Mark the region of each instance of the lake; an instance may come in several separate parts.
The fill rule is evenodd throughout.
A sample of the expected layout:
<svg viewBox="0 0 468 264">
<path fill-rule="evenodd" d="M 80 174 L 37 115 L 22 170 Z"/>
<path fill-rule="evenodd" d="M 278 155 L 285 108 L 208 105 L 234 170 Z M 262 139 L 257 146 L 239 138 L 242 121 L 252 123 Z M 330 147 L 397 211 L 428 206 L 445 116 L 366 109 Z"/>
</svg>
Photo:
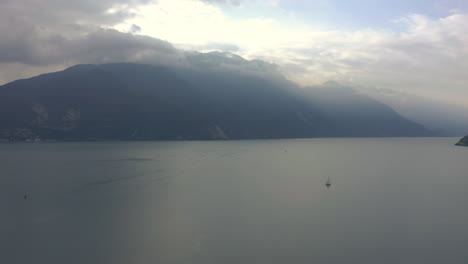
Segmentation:
<svg viewBox="0 0 468 264">
<path fill-rule="evenodd" d="M 80 143 L 28 143 L 0 144 L 0 263 L 157 263 L 232 264 L 321 263 L 331 264 L 420 263 L 468 263 L 468 148 L 452 146 L 458 138 L 375 138 L 341 139 L 315 139 L 199 142 L 102 142 Z M 325 186 L 328 176 L 332 184 L 329 189 Z"/>
</svg>

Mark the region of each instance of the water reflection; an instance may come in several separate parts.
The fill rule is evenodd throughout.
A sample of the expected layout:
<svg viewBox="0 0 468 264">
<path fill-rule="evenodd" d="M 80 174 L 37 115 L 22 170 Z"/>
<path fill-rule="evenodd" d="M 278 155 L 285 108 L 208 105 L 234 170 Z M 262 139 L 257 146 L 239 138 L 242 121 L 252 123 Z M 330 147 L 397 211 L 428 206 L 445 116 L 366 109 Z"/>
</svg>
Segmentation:
<svg viewBox="0 0 468 264">
<path fill-rule="evenodd" d="M 0 160 L 9 160 L 2 164 L 3 173 L 0 184 L 0 203 L 2 215 L 0 222 L 0 248 L 5 249 L 1 259 L 8 263 L 273 263 L 461 263 L 468 258 L 466 251 L 468 211 L 463 209 L 468 194 L 464 188 L 467 184 L 465 154 L 464 149 L 453 149 L 450 139 L 318 139 L 312 140 L 217 142 L 102 143 L 76 144 L 72 143 L 25 145 L 0 145 Z M 323 183 L 329 177 L 340 184 L 325 189 Z M 27 195 L 27 202 L 17 198 L 19 194 Z"/>
</svg>

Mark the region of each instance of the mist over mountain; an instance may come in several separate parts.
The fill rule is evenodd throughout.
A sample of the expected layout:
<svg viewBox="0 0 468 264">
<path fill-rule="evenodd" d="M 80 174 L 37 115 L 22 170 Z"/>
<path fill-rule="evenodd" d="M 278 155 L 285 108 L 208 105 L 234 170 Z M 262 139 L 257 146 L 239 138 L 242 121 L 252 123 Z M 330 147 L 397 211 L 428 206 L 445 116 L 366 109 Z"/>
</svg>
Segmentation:
<svg viewBox="0 0 468 264">
<path fill-rule="evenodd" d="M 16 81 L 0 87 L 0 138 L 7 140 L 27 140 L 38 139 L 61 140 L 161 140 L 252 139 L 322 137 L 406 136 L 428 136 L 433 134 L 423 127 L 402 117 L 386 106 L 347 88 L 319 89 L 301 89 L 281 76 L 274 65 L 257 60 L 249 61 L 230 53 L 195 53 L 186 53 L 186 61 L 177 66 L 150 65 L 125 63 L 94 65 L 78 65 L 59 72 L 41 75 L 30 79 Z"/>
<path fill-rule="evenodd" d="M 350 137 L 408 136 L 429 135 L 422 133 L 422 126 L 403 118 L 392 109 L 386 105 L 359 92 L 354 88 L 342 85 L 336 82 L 330 81 L 321 85 L 313 87 L 306 87 L 305 93 L 312 103 L 321 110 L 328 120 L 334 124 L 336 136 Z"/>
<path fill-rule="evenodd" d="M 412 120 L 421 124 L 442 136 L 462 136 L 468 134 L 468 108 L 464 108 L 456 105 L 445 103 L 400 91 L 388 89 L 382 89 L 368 88 L 366 89 L 360 89 L 361 92 L 389 106 L 405 118 Z"/>
</svg>

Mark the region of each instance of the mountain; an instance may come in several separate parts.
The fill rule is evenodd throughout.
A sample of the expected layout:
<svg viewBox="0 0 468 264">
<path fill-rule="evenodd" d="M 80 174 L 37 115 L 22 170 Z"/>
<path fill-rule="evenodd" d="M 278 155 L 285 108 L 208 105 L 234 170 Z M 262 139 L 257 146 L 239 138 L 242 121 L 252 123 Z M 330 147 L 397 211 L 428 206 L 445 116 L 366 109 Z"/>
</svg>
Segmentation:
<svg viewBox="0 0 468 264">
<path fill-rule="evenodd" d="M 13 82 L 0 87 L 0 139 L 13 141 L 22 140 L 178 140 L 293 138 L 347 136 L 427 136 L 431 134 L 428 130 L 403 118 L 383 105 L 354 93 L 352 101 L 345 104 L 342 97 L 337 102 L 326 94 L 322 99 L 314 98 L 314 94 L 301 89 L 281 76 L 272 65 L 258 61 L 249 61 L 223 53 L 206 54 L 197 53 L 188 55 L 188 65 L 177 67 L 123 63 L 96 65 L 78 65 L 60 72 L 45 74 L 32 78 Z M 367 106 L 350 106 L 363 103 Z"/>
<path fill-rule="evenodd" d="M 318 86 L 306 88 L 306 94 L 312 103 L 321 110 L 325 117 L 333 126 L 333 136 L 348 137 L 379 137 L 402 136 L 427 136 L 431 133 L 424 130 L 422 126 L 403 118 L 392 109 L 386 105 L 359 92 L 353 88 L 345 86 L 333 81 L 330 81 Z"/>
<path fill-rule="evenodd" d="M 468 131 L 468 108 L 466 108 L 446 103 L 399 91 L 388 89 L 384 89 L 366 88 L 359 91 L 383 103 L 388 105 L 398 113 L 408 119 L 413 120 L 433 131 L 436 131 L 439 136 L 464 136 Z"/>
<path fill-rule="evenodd" d="M 468 146 L 468 135 L 464 137 L 457 143 L 455 144 L 458 146 Z"/>
</svg>

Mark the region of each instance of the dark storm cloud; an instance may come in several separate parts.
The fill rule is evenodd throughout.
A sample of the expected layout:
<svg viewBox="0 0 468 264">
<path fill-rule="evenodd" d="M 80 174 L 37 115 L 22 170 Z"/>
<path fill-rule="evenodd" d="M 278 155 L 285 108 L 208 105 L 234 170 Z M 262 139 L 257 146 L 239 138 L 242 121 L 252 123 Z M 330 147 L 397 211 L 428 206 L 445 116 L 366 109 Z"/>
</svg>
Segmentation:
<svg viewBox="0 0 468 264">
<path fill-rule="evenodd" d="M 129 33 L 123 33 L 115 30 L 102 28 L 117 24 L 134 15 L 131 10 L 138 5 L 150 2 L 150 0 L 88 0 L 74 1 L 52 0 L 0 0 L 0 83 L 11 81 L 19 77 L 25 77 L 53 69 L 59 69 L 81 63 L 136 62 L 173 65 L 182 63 L 182 53 L 176 49 L 168 42 L 149 37 L 133 35 L 141 30 L 138 25 L 134 25 L 130 28 Z M 17 72 L 23 67 L 26 76 Z"/>
<path fill-rule="evenodd" d="M 147 0 L 85 0 L 75 1 L 53 0 L 0 0 L 0 63 L 22 63 L 30 65 L 47 65 L 72 59 L 67 56 L 70 47 L 76 46 L 75 42 L 82 42 L 86 40 L 93 46 L 92 36 L 97 36 L 92 32 L 98 32 L 102 26 L 110 26 L 134 15 L 131 8 L 139 4 L 150 2 Z M 133 44 L 137 41 L 129 35 L 122 35 L 134 41 L 129 43 Z M 148 46 L 147 41 L 139 46 Z M 138 31 L 136 24 L 132 31 Z"/>
<path fill-rule="evenodd" d="M 2 36 L 0 39 L 0 63 L 7 63 L 18 62 L 28 64 L 48 64 L 54 61 L 57 52 L 67 41 L 61 34 L 50 31 L 41 26 L 37 26 L 20 19 L 10 19 L 0 24 L 0 35 Z"/>
<path fill-rule="evenodd" d="M 83 0 L 78 1 L 60 0 L 2 0 L 0 3 L 1 20 L 14 18 L 31 22 L 35 24 L 42 24 L 59 26 L 69 24 L 79 23 L 88 24 L 113 24 L 134 15 L 131 10 L 131 7 L 150 2 L 151 0 Z"/>
<path fill-rule="evenodd" d="M 158 64 L 181 64 L 183 56 L 181 52 L 176 49 L 168 42 L 145 36 L 139 36 L 128 33 L 124 33 L 114 30 L 107 30 L 101 29 L 89 34 L 84 38 L 73 41 L 64 51 L 64 57 L 68 56 L 77 63 L 98 63 L 121 62 L 136 62 Z"/>
<path fill-rule="evenodd" d="M 137 25 L 132 25 L 126 33 L 108 28 L 119 23 L 132 16 L 132 6 L 150 1 L 148 0 L 61 1 L 57 0 L 27 0 L 23 1 L 3 0 L 0 4 L 0 67 L 0 84 L 17 79 L 61 69 L 78 64 L 93 64 L 123 62 L 128 62 L 196 67 L 201 63 L 209 61 L 213 69 L 233 70 L 256 73 L 266 71 L 266 66 L 258 62 L 250 62 L 226 53 L 222 55 L 213 53 L 205 56 L 194 56 L 174 48 L 169 42 L 146 36 L 134 35 L 142 29 Z M 208 43 L 203 49 L 210 50 L 218 50 L 234 52 L 240 50 L 237 46 L 224 43 Z M 243 63 L 239 65 L 225 62 L 236 58 Z"/>
<path fill-rule="evenodd" d="M 11 63 L 16 62 L 31 65 L 44 65 L 59 64 L 82 63 L 94 63 L 120 61 L 152 61 L 157 62 L 162 61 L 166 62 L 167 59 L 177 56 L 178 52 L 170 43 L 153 38 L 144 36 L 139 36 L 128 33 L 122 33 L 115 30 L 107 29 L 96 29 L 89 33 L 79 35 L 72 37 L 67 37 L 66 34 L 44 30 L 40 27 L 26 24 L 19 26 L 16 23 L 16 30 L 12 31 L 6 30 L 2 35 L 0 42 L 0 63 Z"/>
</svg>

